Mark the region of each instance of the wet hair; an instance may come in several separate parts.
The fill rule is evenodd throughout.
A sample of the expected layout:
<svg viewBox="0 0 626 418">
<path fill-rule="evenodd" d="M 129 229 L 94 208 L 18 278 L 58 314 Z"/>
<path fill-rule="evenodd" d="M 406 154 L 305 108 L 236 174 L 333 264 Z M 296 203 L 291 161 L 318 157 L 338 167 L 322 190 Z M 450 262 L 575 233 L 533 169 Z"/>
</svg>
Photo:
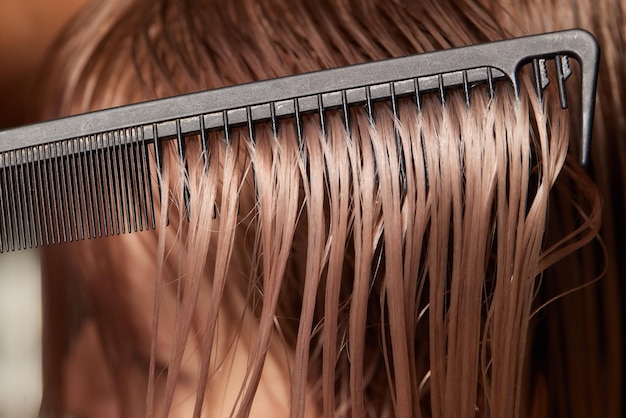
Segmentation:
<svg viewBox="0 0 626 418">
<path fill-rule="evenodd" d="M 293 416 L 569 416 L 610 400 L 607 411 L 620 402 L 596 389 L 585 399 L 578 387 L 586 387 L 579 363 L 588 364 L 599 389 L 608 370 L 601 368 L 606 347 L 583 348 L 567 344 L 568 337 L 603 339 L 592 323 L 581 332 L 568 315 L 579 308 L 568 295 L 544 307 L 545 302 L 592 281 L 603 268 L 600 245 L 584 247 L 597 236 L 602 214 L 599 191 L 568 154 L 571 115 L 560 108 L 553 85 L 541 104 L 525 76 L 519 98 L 507 84 L 499 84 L 493 99 L 482 86 L 473 88 L 469 107 L 460 92 L 447 91 L 445 101 L 426 95 L 419 107 L 411 98 L 400 98 L 395 112 L 390 103 L 375 104 L 373 121 L 364 108 L 353 108 L 347 116 L 336 110 L 302 119 L 303 144 L 298 144 L 296 122 L 282 119 L 276 132 L 270 124 L 259 124 L 252 139 L 246 129 L 210 133 L 206 154 L 197 138 L 187 138 L 186 160 L 181 162 L 174 144 L 164 143 L 158 230 L 46 249 L 43 414 L 149 416 L 254 415 L 268 409 Z M 502 38 L 516 32 L 523 21 L 504 10 L 502 20 L 490 17 L 490 5 L 471 2 L 331 1 L 122 1 L 96 2 L 82 12 L 60 42 L 50 72 L 48 116 L 63 115 L 203 89 Z M 71 396 L 84 364 L 74 362 L 87 338 L 102 352 L 106 403 L 92 398 L 82 411 Z M 582 261 L 569 263 L 580 248 L 588 248 Z M 182 190 L 190 189 L 189 221 Z M 607 333 L 617 322 L 607 321 Z"/>
</svg>

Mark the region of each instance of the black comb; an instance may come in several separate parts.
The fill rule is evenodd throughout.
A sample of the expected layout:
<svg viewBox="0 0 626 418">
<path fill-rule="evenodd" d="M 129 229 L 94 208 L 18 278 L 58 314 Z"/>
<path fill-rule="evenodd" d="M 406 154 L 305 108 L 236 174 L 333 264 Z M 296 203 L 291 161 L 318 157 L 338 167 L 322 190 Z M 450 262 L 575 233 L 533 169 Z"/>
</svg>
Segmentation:
<svg viewBox="0 0 626 418">
<path fill-rule="evenodd" d="M 580 164 L 585 165 L 588 161 L 595 101 L 599 48 L 593 36 L 584 30 L 568 30 L 446 50 L 233 86 L 78 115 L 0 132 L 0 252 L 154 228 L 155 221 L 148 147 L 154 146 L 157 170 L 160 163 L 159 152 L 161 141 L 174 139 L 184 160 L 184 137 L 199 134 L 204 141 L 208 130 L 222 130 L 227 136 L 231 127 L 244 125 L 252 132 L 255 122 L 270 121 L 276 130 L 280 118 L 296 118 L 299 136 L 301 131 L 301 115 L 314 112 L 322 114 L 329 109 L 344 109 L 346 128 L 350 128 L 348 107 L 365 105 L 370 111 L 372 102 L 413 95 L 419 105 L 421 94 L 436 92 L 444 102 L 446 89 L 462 87 L 468 105 L 472 86 L 485 83 L 493 96 L 495 82 L 507 79 L 519 93 L 518 72 L 524 64 L 533 63 L 537 93 L 541 100 L 549 80 L 545 62 L 554 60 L 561 107 L 567 107 L 565 81 L 571 73 L 568 57 L 573 57 L 580 65 L 581 101 Z"/>
</svg>

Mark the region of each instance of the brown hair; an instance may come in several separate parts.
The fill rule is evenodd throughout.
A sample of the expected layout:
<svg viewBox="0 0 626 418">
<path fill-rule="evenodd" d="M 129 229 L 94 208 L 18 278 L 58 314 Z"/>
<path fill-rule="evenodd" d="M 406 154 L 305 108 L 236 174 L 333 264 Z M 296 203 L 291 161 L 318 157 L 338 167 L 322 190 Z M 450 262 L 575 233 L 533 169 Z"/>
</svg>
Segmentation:
<svg viewBox="0 0 626 418">
<path fill-rule="evenodd" d="M 376 104 L 371 122 L 365 109 L 353 109 L 348 116 L 332 110 L 321 116 L 306 116 L 302 122 L 303 143 L 298 145 L 295 121 L 281 121 L 276 133 L 269 124 L 256 126 L 254 139 L 241 129 L 210 133 L 208 155 L 204 155 L 197 139 L 189 138 L 186 161 L 179 161 L 174 144 L 165 144 L 159 231 L 77 243 L 48 250 L 48 278 L 46 340 L 44 414 L 56 415 L 73 406 L 61 381 L 64 371 L 53 364 L 69 359 L 73 334 L 62 334 L 67 318 L 75 318 L 94 327 L 116 389 L 108 388 L 114 410 L 126 416 L 211 413 L 244 416 L 271 407 L 292 415 L 359 416 L 565 416 L 580 402 L 595 405 L 602 395 L 583 401 L 551 372 L 552 348 L 568 356 L 567 373 L 576 382 L 574 363 L 587 361 L 585 354 L 542 335 L 543 322 L 534 319 L 545 298 L 539 283 L 568 281 L 550 266 L 596 237 L 601 214 L 598 192 L 575 162 L 566 159 L 570 130 L 568 112 L 561 110 L 551 88 L 541 104 L 525 78 L 519 98 L 503 83 L 492 99 L 482 87 L 474 87 L 469 107 L 459 92 L 448 92 L 443 103 L 428 95 L 419 106 L 410 99 L 400 99 L 395 112 L 390 104 Z M 95 3 L 69 28 L 52 69 L 51 109 L 66 114 L 172 94 L 507 37 L 514 29 L 501 26 L 478 3 L 344 1 L 166 1 L 149 1 Z M 62 313 L 72 299 L 63 289 L 79 287 L 85 307 L 77 313 Z M 551 205 L 572 216 L 556 226 L 548 214 Z M 182 183 L 191 191 L 190 219 L 187 223 Z M 560 294 L 580 283 L 573 283 L 557 290 Z M 581 281 L 595 277 L 587 270 Z"/>
<path fill-rule="evenodd" d="M 623 309 L 624 287 L 622 283 L 626 270 L 626 224 L 623 217 L 626 212 L 626 196 L 623 192 L 626 184 L 626 145 L 621 138 L 626 137 L 624 64 L 625 46 L 624 38 L 626 7 L 625 2 L 574 0 L 504 2 L 485 0 L 483 4 L 495 18 L 513 35 L 578 27 L 587 29 L 596 36 L 601 47 L 601 59 L 592 149 L 592 160 L 588 171 L 599 189 L 603 200 L 602 223 L 602 249 L 588 247 L 563 261 L 550 273 L 555 279 L 544 282 L 543 298 L 547 300 L 572 288 L 586 287 L 546 306 L 545 335 L 554 351 L 548 368 L 554 382 L 569 381 L 569 385 L 554 385 L 551 389 L 554 398 L 565 404 L 567 399 L 578 399 L 575 407 L 571 407 L 561 416 L 576 417 L 599 416 L 621 416 L 623 394 Z M 557 204 L 551 208 L 551 229 L 559 234 L 568 230 L 576 216 L 563 205 Z M 604 270 L 603 279 L 593 286 L 583 286 L 597 273 L 600 264 Z M 575 369 L 581 369 L 579 373 L 571 373 Z M 577 326 L 566 326 L 575 322 Z"/>
</svg>

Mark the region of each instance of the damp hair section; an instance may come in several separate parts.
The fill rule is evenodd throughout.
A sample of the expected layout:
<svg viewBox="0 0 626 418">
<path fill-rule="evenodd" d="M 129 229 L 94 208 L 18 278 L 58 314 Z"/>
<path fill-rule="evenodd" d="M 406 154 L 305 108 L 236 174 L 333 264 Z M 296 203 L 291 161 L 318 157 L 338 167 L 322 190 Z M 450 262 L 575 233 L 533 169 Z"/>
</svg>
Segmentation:
<svg viewBox="0 0 626 418">
<path fill-rule="evenodd" d="M 469 104 L 462 92 L 448 91 L 443 105 L 439 95 L 423 95 L 418 102 L 412 97 L 302 116 L 300 120 L 287 119 L 210 131 L 166 142 L 152 159 L 160 161 L 161 224 L 157 241 L 163 258 L 159 273 L 160 286 L 170 289 L 156 298 L 152 336 L 163 333 L 161 305 L 175 306 L 168 369 L 160 369 L 152 353 L 149 369 L 148 410 L 171 411 L 184 361 L 198 364 L 194 409 L 196 415 L 223 401 L 214 397 L 221 367 L 228 355 L 218 343 L 221 316 L 233 329 L 248 333 L 246 368 L 242 380 L 228 379 L 238 390 L 234 402 L 221 406 L 235 414 L 251 414 L 267 358 L 289 354 L 283 378 L 290 382 L 289 407 L 297 415 L 313 410 L 319 414 L 439 416 L 462 415 L 478 410 L 487 415 L 518 415 L 532 399 L 528 349 L 534 298 L 547 265 L 568 252 L 574 241 L 557 249 L 545 248 L 544 238 L 550 192 L 566 159 L 569 137 L 566 112 L 547 94 L 554 106 L 546 108 L 528 84 L 519 98 L 504 84 L 492 98 L 487 88 L 476 89 Z M 596 229 L 592 223 L 580 227 L 585 240 L 592 238 Z M 232 351 L 242 341 L 236 332 L 228 345 Z"/>
<path fill-rule="evenodd" d="M 560 277 L 559 293 L 573 288 L 557 273 L 560 260 L 596 239 L 601 208 L 598 191 L 569 154 L 570 111 L 561 109 L 557 86 L 550 83 L 539 100 L 530 69 L 523 71 L 518 95 L 507 82 L 498 82 L 491 93 L 487 85 L 397 97 L 248 124 L 228 124 L 183 134 L 175 122 L 167 140 L 151 143 L 136 164 L 145 168 L 146 187 L 136 202 L 153 201 L 155 210 L 144 216 L 157 230 L 47 248 L 46 384 L 43 412 L 55 417 L 67 412 L 92 417 L 105 410 L 128 416 L 256 416 L 270 410 L 281 416 L 449 417 L 454 416 L 546 416 L 571 409 L 577 400 L 566 397 L 567 407 L 548 399 L 568 384 L 549 371 L 555 343 L 544 336 L 544 289 Z M 476 4 L 460 6 L 445 2 L 410 5 L 329 1 L 315 7 L 305 2 L 186 3 L 133 1 L 113 8 L 113 4 L 92 5 L 71 27 L 51 71 L 51 110 L 67 114 L 186 92 L 502 38 L 507 33 Z M 78 383 L 87 370 L 76 353 L 94 332 L 93 351 L 105 366 L 96 402 L 82 402 L 69 394 L 88 389 Z M 558 205 L 569 218 L 562 229 L 549 211 Z M 66 310 L 76 298 L 82 302 L 72 312 Z M 132 193 L 134 189 L 114 188 L 117 193 Z M 131 210 L 123 222 L 134 221 Z"/>
</svg>

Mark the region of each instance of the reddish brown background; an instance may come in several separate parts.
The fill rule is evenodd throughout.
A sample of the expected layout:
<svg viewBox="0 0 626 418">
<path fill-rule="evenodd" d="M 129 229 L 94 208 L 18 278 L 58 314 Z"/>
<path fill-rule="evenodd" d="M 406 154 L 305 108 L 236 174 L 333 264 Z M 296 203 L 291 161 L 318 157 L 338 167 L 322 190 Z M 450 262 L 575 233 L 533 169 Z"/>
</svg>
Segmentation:
<svg viewBox="0 0 626 418">
<path fill-rule="evenodd" d="M 80 6 L 84 4 L 87 0 L 0 0 L 0 129 L 33 121 L 36 117 L 37 112 L 32 103 L 36 103 L 36 91 L 37 79 L 40 74 L 38 70 L 42 66 L 45 52 L 59 32 L 61 28 L 76 12 Z"/>
</svg>

